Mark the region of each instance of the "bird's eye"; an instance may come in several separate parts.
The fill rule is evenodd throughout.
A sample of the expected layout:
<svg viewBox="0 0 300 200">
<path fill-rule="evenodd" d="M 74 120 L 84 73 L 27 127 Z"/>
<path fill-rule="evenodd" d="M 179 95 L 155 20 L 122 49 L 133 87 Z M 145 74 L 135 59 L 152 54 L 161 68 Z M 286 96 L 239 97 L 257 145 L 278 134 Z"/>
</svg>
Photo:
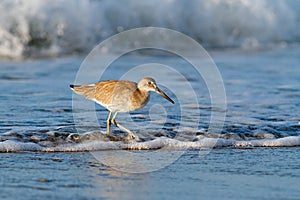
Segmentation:
<svg viewBox="0 0 300 200">
<path fill-rule="evenodd" d="M 153 83 L 149 81 L 148 84 L 149 85 L 151 85 Z"/>
</svg>

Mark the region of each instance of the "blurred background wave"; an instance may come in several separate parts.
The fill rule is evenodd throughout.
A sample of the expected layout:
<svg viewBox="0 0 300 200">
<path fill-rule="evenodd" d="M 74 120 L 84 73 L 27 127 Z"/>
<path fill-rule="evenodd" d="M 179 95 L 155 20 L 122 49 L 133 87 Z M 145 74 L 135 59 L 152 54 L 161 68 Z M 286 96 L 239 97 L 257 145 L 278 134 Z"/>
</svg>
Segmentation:
<svg viewBox="0 0 300 200">
<path fill-rule="evenodd" d="M 237 48 L 248 49 L 267 48 L 275 46 L 283 46 L 300 43 L 300 1 L 294 0 L 187 0 L 180 1 L 172 0 L 156 0 L 148 1 L 128 0 L 124 1 L 104 0 L 75 0 L 71 1 L 59 0 L 1 0 L 0 5 L 0 57 L 14 58 L 66 55 L 64 54 L 82 53 L 90 51 L 97 44 L 112 35 L 133 28 L 149 26 L 155 26 L 173 29 L 189 35 L 207 48 Z"/>
</svg>

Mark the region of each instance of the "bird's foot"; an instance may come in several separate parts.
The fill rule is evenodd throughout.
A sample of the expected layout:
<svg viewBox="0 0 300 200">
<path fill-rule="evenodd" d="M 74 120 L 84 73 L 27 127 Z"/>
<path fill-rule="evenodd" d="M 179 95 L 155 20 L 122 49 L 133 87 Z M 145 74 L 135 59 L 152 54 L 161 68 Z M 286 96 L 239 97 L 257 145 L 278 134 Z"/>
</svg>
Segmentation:
<svg viewBox="0 0 300 200">
<path fill-rule="evenodd" d="M 134 140 L 135 141 L 139 141 L 140 140 L 139 137 L 131 132 L 128 132 L 128 134 L 127 139 L 133 141 Z"/>
</svg>

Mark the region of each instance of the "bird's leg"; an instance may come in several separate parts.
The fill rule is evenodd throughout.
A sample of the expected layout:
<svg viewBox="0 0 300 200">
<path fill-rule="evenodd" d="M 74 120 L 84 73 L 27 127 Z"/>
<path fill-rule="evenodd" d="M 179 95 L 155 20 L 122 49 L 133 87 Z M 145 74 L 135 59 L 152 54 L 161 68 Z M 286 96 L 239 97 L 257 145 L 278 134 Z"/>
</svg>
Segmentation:
<svg viewBox="0 0 300 200">
<path fill-rule="evenodd" d="M 109 112 L 109 114 L 107 120 L 107 132 L 108 136 L 110 133 L 111 121 L 110 120 L 112 113 L 113 112 Z"/>
<path fill-rule="evenodd" d="M 116 112 L 113 117 L 111 121 L 113 124 L 122 130 L 128 133 L 131 139 L 135 139 L 139 137 L 135 136 L 133 132 L 119 124 L 120 123 L 117 123 L 115 119 L 118 113 L 119 112 Z"/>
</svg>

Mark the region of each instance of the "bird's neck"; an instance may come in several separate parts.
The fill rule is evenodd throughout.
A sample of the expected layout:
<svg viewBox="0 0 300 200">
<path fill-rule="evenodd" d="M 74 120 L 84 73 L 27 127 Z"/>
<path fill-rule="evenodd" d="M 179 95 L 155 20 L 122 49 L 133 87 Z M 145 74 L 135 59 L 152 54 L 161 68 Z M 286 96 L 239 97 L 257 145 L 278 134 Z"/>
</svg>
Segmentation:
<svg viewBox="0 0 300 200">
<path fill-rule="evenodd" d="M 137 88 L 135 92 L 134 91 L 134 96 L 141 100 L 141 102 L 143 98 L 145 100 L 149 98 L 150 92 L 149 91 L 141 90 Z"/>
<path fill-rule="evenodd" d="M 141 108 L 145 106 L 149 100 L 150 92 L 141 90 L 139 89 L 137 89 L 132 96 L 133 97 L 131 100 L 132 103 Z M 139 105 L 141 106 L 138 106 Z"/>
</svg>

